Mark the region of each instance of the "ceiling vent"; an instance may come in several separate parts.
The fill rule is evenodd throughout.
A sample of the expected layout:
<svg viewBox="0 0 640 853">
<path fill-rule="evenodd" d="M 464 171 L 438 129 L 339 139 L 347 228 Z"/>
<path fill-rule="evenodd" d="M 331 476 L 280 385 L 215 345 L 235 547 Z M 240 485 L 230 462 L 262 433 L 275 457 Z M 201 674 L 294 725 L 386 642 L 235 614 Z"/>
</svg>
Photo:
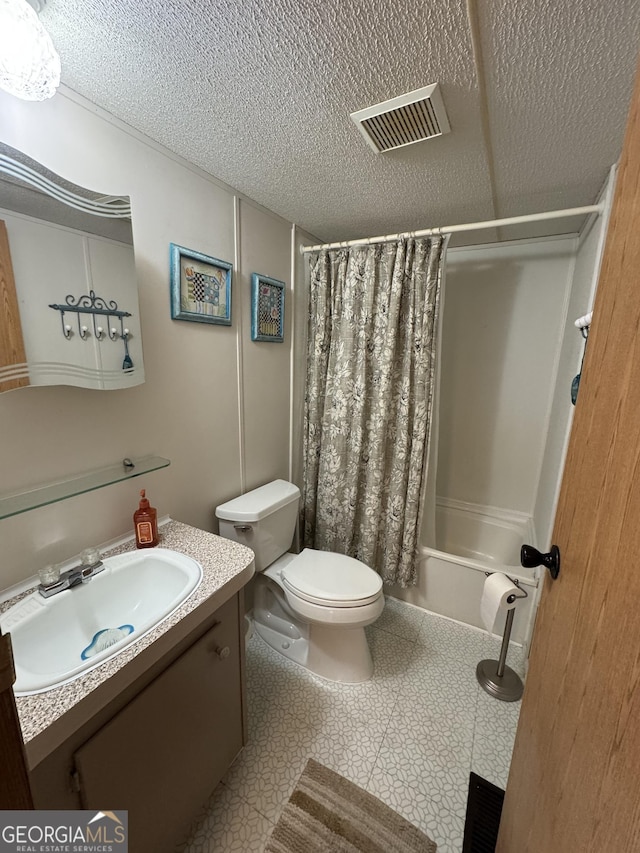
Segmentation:
<svg viewBox="0 0 640 853">
<path fill-rule="evenodd" d="M 439 87 L 436 83 L 351 114 L 352 119 L 372 149 L 377 153 L 384 152 L 448 133 L 450 128 Z"/>
</svg>

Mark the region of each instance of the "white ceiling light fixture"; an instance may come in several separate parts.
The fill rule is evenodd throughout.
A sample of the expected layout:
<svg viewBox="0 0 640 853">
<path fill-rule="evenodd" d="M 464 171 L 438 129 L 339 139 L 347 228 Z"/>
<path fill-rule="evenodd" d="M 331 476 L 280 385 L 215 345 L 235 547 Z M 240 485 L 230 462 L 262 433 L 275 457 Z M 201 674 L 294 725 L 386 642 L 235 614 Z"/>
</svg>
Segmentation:
<svg viewBox="0 0 640 853">
<path fill-rule="evenodd" d="M 350 116 L 372 149 L 377 153 L 391 150 L 445 134 L 451 130 L 438 84 L 435 83 L 370 107 L 354 112 Z"/>
<path fill-rule="evenodd" d="M 0 88 L 17 97 L 28 100 L 41 101 L 53 96 L 60 82 L 60 60 L 52 41 L 31 5 L 25 0 L 0 0 Z"/>
</svg>

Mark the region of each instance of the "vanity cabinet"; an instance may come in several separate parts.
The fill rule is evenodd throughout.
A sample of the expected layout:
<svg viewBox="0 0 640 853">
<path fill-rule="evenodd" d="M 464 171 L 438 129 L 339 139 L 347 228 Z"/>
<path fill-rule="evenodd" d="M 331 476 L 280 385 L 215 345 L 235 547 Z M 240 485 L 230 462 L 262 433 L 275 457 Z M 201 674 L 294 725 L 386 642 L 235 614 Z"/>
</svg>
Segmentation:
<svg viewBox="0 0 640 853">
<path fill-rule="evenodd" d="M 37 808 L 69 808 L 69 795 L 76 797 L 76 808 L 103 810 L 128 809 L 130 850 L 141 853 L 171 853 L 243 745 L 243 686 L 244 638 L 241 632 L 243 605 L 241 592 L 219 607 L 203 627 L 204 631 L 141 688 L 135 681 L 125 704 L 105 721 L 102 713 L 65 743 L 32 776 Z"/>
</svg>

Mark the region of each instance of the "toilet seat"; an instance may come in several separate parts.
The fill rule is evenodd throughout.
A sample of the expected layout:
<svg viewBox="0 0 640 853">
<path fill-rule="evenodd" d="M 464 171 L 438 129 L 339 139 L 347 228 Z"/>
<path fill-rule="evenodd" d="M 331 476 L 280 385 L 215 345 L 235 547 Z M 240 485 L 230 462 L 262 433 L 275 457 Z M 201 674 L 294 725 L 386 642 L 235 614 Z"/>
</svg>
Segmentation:
<svg viewBox="0 0 640 853">
<path fill-rule="evenodd" d="M 310 549 L 305 549 L 282 569 L 280 575 L 284 588 L 297 597 L 312 604 L 338 608 L 359 607 L 374 603 L 382 594 L 382 580 L 379 575 L 359 560 L 344 555 Z"/>
</svg>

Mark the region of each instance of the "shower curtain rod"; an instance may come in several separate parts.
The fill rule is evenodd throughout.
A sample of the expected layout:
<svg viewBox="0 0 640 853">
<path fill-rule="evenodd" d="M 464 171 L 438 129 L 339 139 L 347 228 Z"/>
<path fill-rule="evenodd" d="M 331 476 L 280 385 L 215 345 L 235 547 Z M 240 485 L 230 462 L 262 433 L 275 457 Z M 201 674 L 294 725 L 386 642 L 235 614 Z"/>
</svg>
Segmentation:
<svg viewBox="0 0 640 853">
<path fill-rule="evenodd" d="M 430 228 L 417 231 L 338 242 L 306 246 L 300 248 L 301 255 L 324 249 L 345 248 L 357 245 L 365 245 L 389 242 L 403 237 L 419 237 L 485 229 L 538 221 L 585 215 L 593 213 L 602 214 L 604 207 L 601 203 L 587 206 L 545 212 L 508 218 Z"/>
</svg>

